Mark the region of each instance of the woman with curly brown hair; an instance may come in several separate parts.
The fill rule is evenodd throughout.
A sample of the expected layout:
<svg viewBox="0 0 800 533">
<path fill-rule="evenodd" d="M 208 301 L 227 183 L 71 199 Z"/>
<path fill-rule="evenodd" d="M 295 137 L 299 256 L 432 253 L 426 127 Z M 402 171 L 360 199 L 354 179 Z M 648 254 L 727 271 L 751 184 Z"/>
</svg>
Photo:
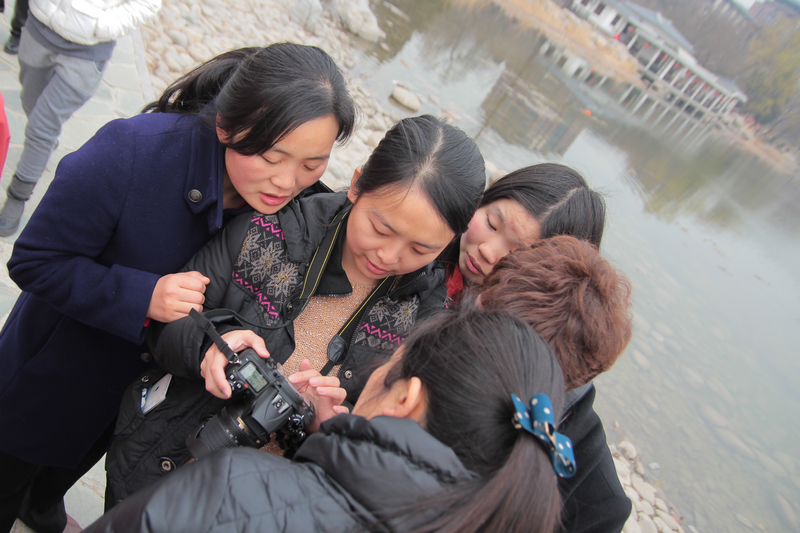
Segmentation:
<svg viewBox="0 0 800 533">
<path fill-rule="evenodd" d="M 630 514 L 631 504 L 619 482 L 600 419 L 592 408 L 596 392 L 591 380 L 611 367 L 621 354 L 631 337 L 630 284 L 626 277 L 603 258 L 591 243 L 568 236 L 558 236 L 538 241 L 530 248 L 512 252 L 499 261 L 483 282 L 479 300 L 485 309 L 512 312 L 532 327 L 552 348 L 562 368 L 567 392 L 559 427 L 573 442 L 578 473 L 570 479 L 558 479 L 563 498 L 562 532 L 620 532 Z"/>
</svg>

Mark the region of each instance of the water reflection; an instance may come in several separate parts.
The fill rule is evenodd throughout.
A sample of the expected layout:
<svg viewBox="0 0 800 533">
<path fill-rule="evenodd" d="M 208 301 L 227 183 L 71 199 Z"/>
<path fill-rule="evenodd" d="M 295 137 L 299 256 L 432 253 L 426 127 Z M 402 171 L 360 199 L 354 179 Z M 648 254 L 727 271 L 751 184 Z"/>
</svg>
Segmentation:
<svg viewBox="0 0 800 533">
<path fill-rule="evenodd" d="M 366 46 L 355 70 L 375 94 L 389 96 L 393 80 L 403 80 L 428 99 L 419 111 L 458 117 L 457 125 L 476 138 L 487 159 L 507 170 L 542 161 L 560 161 L 578 168 L 594 186 L 608 193 L 610 217 L 603 252 L 629 274 L 635 290 L 635 333 L 629 349 L 614 369 L 599 379 L 598 409 L 614 439 L 613 422 L 634 441 L 647 462 L 657 461 L 661 468 L 648 470 L 648 477 L 665 490 L 668 500 L 700 531 L 747 531 L 750 527 L 770 531 L 797 531 L 795 503 L 800 501 L 800 462 L 795 443 L 800 440 L 797 347 L 800 343 L 800 277 L 795 266 L 800 263 L 800 183 L 710 131 L 692 138 L 690 145 L 650 127 L 622 104 L 627 86 L 587 64 L 568 63 L 544 33 L 525 29 L 495 5 L 484 2 L 396 2 L 375 4 L 389 47 Z"/>
</svg>

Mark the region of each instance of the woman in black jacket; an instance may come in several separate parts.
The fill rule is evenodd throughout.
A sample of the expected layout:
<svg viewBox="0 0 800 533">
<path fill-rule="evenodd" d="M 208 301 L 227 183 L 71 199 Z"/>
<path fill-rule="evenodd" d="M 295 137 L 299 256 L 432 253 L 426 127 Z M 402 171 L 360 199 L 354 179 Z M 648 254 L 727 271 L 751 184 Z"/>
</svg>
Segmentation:
<svg viewBox="0 0 800 533">
<path fill-rule="evenodd" d="M 420 325 L 388 362 L 373 373 L 353 411 L 324 422 L 319 432 L 307 438 L 292 461 L 251 449 L 237 448 L 211 454 L 127 499 L 84 531 L 88 532 L 146 532 L 387 531 L 425 531 L 464 532 L 487 531 L 551 533 L 558 523 L 560 500 L 554 470 L 568 476 L 574 470 L 569 441 L 555 431 L 552 412 L 560 412 L 563 399 L 563 380 L 559 366 L 547 344 L 522 322 L 504 313 L 467 309 L 442 313 Z M 529 401 L 516 403 L 514 395 Z"/>
<path fill-rule="evenodd" d="M 208 276 L 204 308 L 227 343 L 237 352 L 248 346 L 279 364 L 284 375 L 311 368 L 327 375 L 332 387 L 343 387 L 348 401 L 354 404 L 370 373 L 392 351 L 400 345 L 417 320 L 445 306 L 444 271 L 434 259 L 448 243 L 465 230 L 479 200 L 485 179 L 483 160 L 475 143 L 463 132 L 429 115 L 402 120 L 388 132 L 362 169 L 355 171 L 349 192 L 318 194 L 293 200 L 275 215 L 253 212 L 235 219 L 184 267 Z M 161 333 L 148 339 L 159 370 L 147 374 L 126 392 L 106 464 L 108 474 L 106 509 L 191 458 L 184 440 L 202 421 L 220 411 L 232 393 L 223 371 L 228 361 L 191 316 L 155 328 Z M 145 415 L 140 407 L 143 385 L 158 381 L 165 370 L 173 375 L 165 401 Z"/>
</svg>

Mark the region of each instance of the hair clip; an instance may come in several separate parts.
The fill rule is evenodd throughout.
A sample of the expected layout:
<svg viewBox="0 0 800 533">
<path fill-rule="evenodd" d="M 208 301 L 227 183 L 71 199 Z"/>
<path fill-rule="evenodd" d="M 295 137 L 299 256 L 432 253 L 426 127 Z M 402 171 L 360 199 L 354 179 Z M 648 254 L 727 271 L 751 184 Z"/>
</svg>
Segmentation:
<svg viewBox="0 0 800 533">
<path fill-rule="evenodd" d="M 510 394 L 516 410 L 513 419 L 514 426 L 519 429 L 524 429 L 536 437 L 545 447 L 549 451 L 554 470 L 557 475 L 564 478 L 569 478 L 575 474 L 576 466 L 571 440 L 566 436 L 555 431 L 555 422 L 550 399 L 546 394 L 536 394 L 530 398 L 530 409 L 516 394 Z"/>
</svg>

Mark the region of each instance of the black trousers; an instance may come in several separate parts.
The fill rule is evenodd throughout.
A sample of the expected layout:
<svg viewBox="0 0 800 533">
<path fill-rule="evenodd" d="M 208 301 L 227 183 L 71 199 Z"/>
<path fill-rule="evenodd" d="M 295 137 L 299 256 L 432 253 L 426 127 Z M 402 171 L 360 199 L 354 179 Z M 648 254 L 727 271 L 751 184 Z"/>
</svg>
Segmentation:
<svg viewBox="0 0 800 533">
<path fill-rule="evenodd" d="M 18 516 L 29 527 L 38 533 L 62 533 L 68 522 L 63 500 L 65 494 L 78 480 L 100 460 L 105 453 L 112 436 L 115 423 L 111 423 L 75 468 L 52 467 L 28 463 L 0 451 L 0 529 L 0 533 L 9 532 Z"/>
<path fill-rule="evenodd" d="M 10 32 L 11 36 L 20 37 L 21 31 L 27 19 L 29 7 L 28 4 L 28 0 L 16 0 L 15 5 L 15 11 L 11 23 L 11 30 Z"/>
</svg>

